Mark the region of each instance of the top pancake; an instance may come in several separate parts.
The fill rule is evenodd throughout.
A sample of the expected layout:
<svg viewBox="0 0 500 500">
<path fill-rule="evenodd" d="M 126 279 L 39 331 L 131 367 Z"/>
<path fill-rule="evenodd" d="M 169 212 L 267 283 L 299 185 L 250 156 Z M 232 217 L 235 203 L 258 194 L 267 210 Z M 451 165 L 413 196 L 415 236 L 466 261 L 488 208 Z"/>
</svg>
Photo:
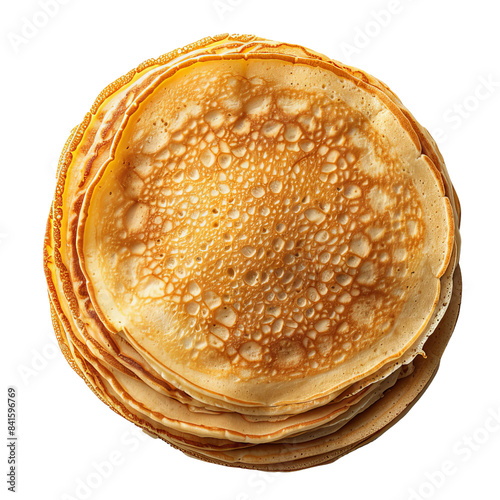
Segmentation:
<svg viewBox="0 0 500 500">
<path fill-rule="evenodd" d="M 210 56 L 187 59 L 181 69 L 174 67 L 152 83 L 126 113 L 110 157 L 87 192 L 80 220 L 80 260 L 98 316 L 113 333 L 123 331 L 140 353 L 174 383 L 249 404 L 270 406 L 311 400 L 366 377 L 403 352 L 425 327 L 439 298 L 440 278 L 448 264 L 453 238 L 453 219 L 440 174 L 405 124 L 405 117 L 375 90 L 336 67 L 323 62 L 278 54 L 228 53 L 213 60 Z"/>
</svg>

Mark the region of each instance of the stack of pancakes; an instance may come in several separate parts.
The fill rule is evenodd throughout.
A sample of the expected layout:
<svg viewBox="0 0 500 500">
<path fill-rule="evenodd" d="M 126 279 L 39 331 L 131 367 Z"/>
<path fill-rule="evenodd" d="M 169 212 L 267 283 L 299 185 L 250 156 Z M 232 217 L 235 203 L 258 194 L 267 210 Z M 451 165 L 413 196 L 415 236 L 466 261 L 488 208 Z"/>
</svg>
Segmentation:
<svg viewBox="0 0 500 500">
<path fill-rule="evenodd" d="M 391 91 L 378 79 L 302 47 L 248 36 L 211 37 L 144 63 L 107 87 L 69 138 L 61 155 L 57 186 L 48 222 L 44 260 L 54 326 L 61 349 L 69 363 L 101 400 L 122 416 L 189 455 L 214 463 L 266 470 L 294 470 L 330 462 L 380 435 L 409 409 L 432 379 L 457 319 L 461 292 L 459 267 L 459 203 L 436 144 Z"/>
</svg>

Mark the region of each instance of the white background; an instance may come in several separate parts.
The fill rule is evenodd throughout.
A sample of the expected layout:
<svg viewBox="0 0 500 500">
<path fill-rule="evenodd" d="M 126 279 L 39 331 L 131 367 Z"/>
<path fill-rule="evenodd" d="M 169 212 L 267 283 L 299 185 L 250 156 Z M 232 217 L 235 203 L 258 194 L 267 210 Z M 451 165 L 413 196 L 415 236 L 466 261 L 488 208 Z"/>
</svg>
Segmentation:
<svg viewBox="0 0 500 500">
<path fill-rule="evenodd" d="M 264 0 L 131 1 L 127 0 L 46 0 L 53 5 L 49 15 L 44 13 L 41 0 L 7 1 L 1 6 L 1 58 L 0 277 L 1 286 L 2 392 L 10 383 L 18 388 L 18 499 L 110 499 L 169 498 L 246 500 L 323 498 L 328 499 L 500 499 L 500 357 L 498 235 L 500 117 L 500 5 L 495 0 L 378 0 L 374 1 Z M 71 128 L 78 124 L 102 88 L 143 61 L 212 34 L 224 32 L 245 33 L 301 44 L 366 70 L 390 85 L 421 123 L 436 135 L 463 206 L 461 265 L 464 277 L 463 305 L 457 328 L 444 356 L 439 373 L 426 394 L 403 420 L 374 442 L 330 465 L 288 474 L 256 472 L 222 467 L 192 460 L 162 442 L 145 437 L 98 400 L 71 369 L 55 347 L 42 268 L 42 245 L 45 222 L 54 188 L 57 158 Z M 2 400 L 1 436 L 6 434 L 6 392 Z M 3 444 L 0 460 L 6 465 L 8 448 Z M 7 490 L 5 465 L 2 469 L 2 493 Z M 112 460 L 115 464 L 102 470 L 102 462 Z"/>
</svg>

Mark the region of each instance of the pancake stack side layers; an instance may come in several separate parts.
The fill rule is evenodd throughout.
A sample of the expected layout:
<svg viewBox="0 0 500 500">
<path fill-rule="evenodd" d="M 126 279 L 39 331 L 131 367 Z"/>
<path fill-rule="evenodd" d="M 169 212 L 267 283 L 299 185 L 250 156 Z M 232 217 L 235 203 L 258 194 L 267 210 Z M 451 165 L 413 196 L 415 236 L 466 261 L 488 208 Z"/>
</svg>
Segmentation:
<svg viewBox="0 0 500 500">
<path fill-rule="evenodd" d="M 219 464 L 273 471 L 290 471 L 328 463 L 378 437 L 409 410 L 432 380 L 457 319 L 461 299 L 460 250 L 460 205 L 436 143 L 387 86 L 370 75 L 301 46 L 271 41 L 248 35 L 214 36 L 145 62 L 104 89 L 81 124 L 73 130 L 62 152 L 44 246 L 44 263 L 54 327 L 61 350 L 71 366 L 101 400 L 120 415 L 192 457 Z"/>
</svg>

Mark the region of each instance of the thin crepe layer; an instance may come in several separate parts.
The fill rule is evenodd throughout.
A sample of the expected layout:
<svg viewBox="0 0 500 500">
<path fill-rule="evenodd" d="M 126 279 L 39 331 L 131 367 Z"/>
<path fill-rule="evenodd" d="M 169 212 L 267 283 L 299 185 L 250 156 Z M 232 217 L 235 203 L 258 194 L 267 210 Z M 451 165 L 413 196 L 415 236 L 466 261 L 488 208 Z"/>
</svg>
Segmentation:
<svg viewBox="0 0 500 500">
<path fill-rule="evenodd" d="M 451 279 L 458 261 L 460 246 L 459 234 L 460 206 L 437 146 L 429 135 L 384 84 L 370 76 L 301 47 L 258 39 L 250 36 L 238 37 L 219 36 L 214 39 L 206 39 L 154 61 L 148 61 L 120 79 L 103 91 L 82 124 L 73 131 L 64 148 L 58 174 L 59 182 L 48 225 L 44 260 L 56 333 L 63 352 L 69 363 L 103 401 L 121 415 L 186 452 L 211 461 L 239 462 L 239 466 L 262 468 L 266 470 L 292 470 L 330 461 L 368 441 L 369 437 L 323 453 L 312 444 L 335 435 L 361 415 L 377 420 L 371 409 L 377 407 L 377 390 L 400 372 L 408 372 L 415 357 L 427 348 L 447 309 L 452 291 Z M 126 121 L 140 115 L 141 105 L 148 102 L 148 96 L 158 97 L 161 83 L 170 81 L 191 68 L 212 64 L 220 69 L 225 64 L 240 65 L 243 60 L 265 64 L 278 60 L 297 68 L 301 65 L 327 69 L 382 102 L 384 111 L 374 110 L 374 120 L 387 114 L 397 117 L 396 122 L 384 123 L 385 133 L 395 138 L 402 130 L 407 142 L 406 153 L 413 149 L 421 169 L 427 169 L 427 186 L 420 192 L 436 189 L 436 199 L 444 200 L 443 217 L 450 230 L 442 254 L 431 245 L 427 251 L 436 255 L 433 272 L 437 278 L 437 288 L 429 303 L 428 316 L 402 349 L 357 378 L 347 380 L 337 385 L 329 381 L 329 388 L 313 394 L 304 390 L 300 399 L 291 400 L 292 389 L 283 392 L 281 400 L 269 399 L 269 393 L 242 398 L 236 392 L 215 390 L 200 379 L 173 370 L 175 364 L 160 362 L 125 328 L 117 330 L 99 307 L 85 263 L 83 236 L 93 189 L 119 154 L 124 138 L 132 144 Z M 181 431 L 182 425 L 163 425 L 173 417 L 171 406 L 183 407 L 194 433 Z M 266 459 L 266 446 L 280 446 L 291 451 L 295 445 L 308 450 L 306 459 L 270 453 Z M 341 408 L 346 405 L 338 416 L 312 424 L 307 416 L 328 413 L 327 406 Z M 211 418 L 233 423 L 225 438 L 221 426 L 214 433 L 208 424 Z M 264 431 L 253 445 L 252 429 L 266 428 L 277 431 L 268 433 L 267 444 Z M 118 378 L 134 392 L 134 397 L 118 383 Z M 155 412 L 155 405 L 163 406 L 165 412 Z M 240 458 L 253 456 L 253 449 L 258 450 L 256 459 Z M 300 168 L 306 165 L 304 158 L 298 159 Z M 253 111 L 261 106 L 250 100 Z M 234 424 L 239 419 L 246 423 L 243 427 Z M 268 126 L 267 132 L 272 134 L 274 126 Z M 298 423 L 295 428 L 288 426 L 292 421 Z M 401 387 L 402 379 L 397 381 L 395 387 Z M 232 440 L 239 431 L 241 437 Z"/>
</svg>

